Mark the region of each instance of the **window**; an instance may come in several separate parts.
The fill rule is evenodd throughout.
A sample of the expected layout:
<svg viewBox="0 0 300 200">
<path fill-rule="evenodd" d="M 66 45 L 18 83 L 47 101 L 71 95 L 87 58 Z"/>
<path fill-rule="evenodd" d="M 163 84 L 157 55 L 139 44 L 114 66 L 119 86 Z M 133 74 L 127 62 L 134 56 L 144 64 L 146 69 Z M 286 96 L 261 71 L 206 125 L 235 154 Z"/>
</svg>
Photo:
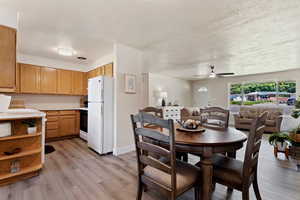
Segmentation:
<svg viewBox="0 0 300 200">
<path fill-rule="evenodd" d="M 229 97 L 230 101 L 230 110 L 233 112 L 238 112 L 240 105 L 245 105 L 249 106 L 258 105 L 268 105 L 266 106 L 278 105 L 283 106 L 284 109 L 291 110 L 295 104 L 296 98 L 296 81 L 267 81 L 265 82 L 254 82 L 238 83 L 230 84 L 230 93 Z"/>
</svg>

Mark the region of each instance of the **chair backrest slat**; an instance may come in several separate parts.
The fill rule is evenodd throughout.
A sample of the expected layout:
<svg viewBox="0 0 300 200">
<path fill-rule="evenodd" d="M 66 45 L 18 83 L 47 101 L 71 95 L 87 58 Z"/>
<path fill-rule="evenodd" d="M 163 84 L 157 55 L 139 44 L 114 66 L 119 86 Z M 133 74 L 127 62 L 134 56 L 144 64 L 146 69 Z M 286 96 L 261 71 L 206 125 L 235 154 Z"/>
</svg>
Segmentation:
<svg viewBox="0 0 300 200">
<path fill-rule="evenodd" d="M 219 107 L 208 107 L 210 108 L 200 109 L 201 120 L 202 122 L 202 126 L 209 128 L 220 129 L 224 129 L 228 128 L 229 123 L 229 119 L 230 111 Z M 211 123 L 207 120 L 217 120 L 221 122 L 222 123 L 218 123 L 214 122 Z"/>
<path fill-rule="evenodd" d="M 147 137 L 158 141 L 166 142 L 168 143 L 170 139 L 169 136 L 163 134 L 157 131 L 151 129 L 143 128 L 136 128 L 136 134 L 140 135 L 141 136 Z"/>
<path fill-rule="evenodd" d="M 151 107 L 148 107 L 141 109 L 140 112 L 152 113 L 154 116 L 161 118 L 163 118 L 163 110 L 159 108 Z"/>
<path fill-rule="evenodd" d="M 143 165 L 148 165 L 157 169 L 165 172 L 166 173 L 171 174 L 172 172 L 172 170 L 170 166 L 150 156 L 141 155 L 140 159 L 141 163 L 145 164 Z"/>
<path fill-rule="evenodd" d="M 157 155 L 166 157 L 166 158 L 170 159 L 171 155 L 170 157 L 170 151 L 167 150 L 163 148 L 153 144 L 145 142 L 138 142 L 137 145 L 139 148 L 148 152 L 152 152 L 152 153 Z"/>
<path fill-rule="evenodd" d="M 245 177 L 249 177 L 251 173 L 253 173 L 257 169 L 259 153 L 260 148 L 263 134 L 264 132 L 265 126 L 265 122 L 267 118 L 268 114 L 268 112 L 264 112 L 257 118 L 253 121 L 251 127 L 250 132 L 248 138 L 245 156 L 244 161 L 243 172 L 243 176 Z"/>
</svg>

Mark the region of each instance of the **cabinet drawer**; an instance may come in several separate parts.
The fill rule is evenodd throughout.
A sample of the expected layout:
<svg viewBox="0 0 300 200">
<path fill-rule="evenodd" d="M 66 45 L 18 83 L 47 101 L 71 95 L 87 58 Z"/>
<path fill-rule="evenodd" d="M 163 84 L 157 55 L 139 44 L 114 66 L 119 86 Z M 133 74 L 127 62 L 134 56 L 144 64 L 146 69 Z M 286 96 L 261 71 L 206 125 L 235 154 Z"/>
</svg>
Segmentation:
<svg viewBox="0 0 300 200">
<path fill-rule="evenodd" d="M 59 137 L 59 134 L 58 129 L 54 130 L 56 129 L 52 130 L 47 130 L 46 133 L 46 138 L 50 138 Z"/>
<path fill-rule="evenodd" d="M 47 118 L 47 122 L 57 122 L 58 121 L 58 117 L 56 116 L 50 116 L 48 117 Z"/>
<path fill-rule="evenodd" d="M 63 115 L 75 115 L 76 114 L 76 110 L 63 110 L 58 112 L 60 113 L 58 114 Z"/>
<path fill-rule="evenodd" d="M 49 130 L 58 129 L 58 123 L 56 122 L 47 122 L 46 125 L 47 132 Z"/>
<path fill-rule="evenodd" d="M 46 111 L 47 116 L 52 116 L 59 115 L 59 111 Z"/>
</svg>

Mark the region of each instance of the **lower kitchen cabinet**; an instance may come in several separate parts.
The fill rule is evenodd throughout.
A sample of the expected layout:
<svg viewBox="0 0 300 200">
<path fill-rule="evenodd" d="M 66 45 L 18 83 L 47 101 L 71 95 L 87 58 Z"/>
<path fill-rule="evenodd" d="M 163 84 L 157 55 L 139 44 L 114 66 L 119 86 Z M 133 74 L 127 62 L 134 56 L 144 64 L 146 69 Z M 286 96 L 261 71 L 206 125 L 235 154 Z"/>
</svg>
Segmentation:
<svg viewBox="0 0 300 200">
<path fill-rule="evenodd" d="M 62 110 L 58 111 L 46 111 L 46 116 L 47 120 L 46 125 L 46 141 L 56 140 L 79 136 L 77 135 L 79 135 L 80 118 L 79 120 L 80 115 L 78 110 Z"/>
<path fill-rule="evenodd" d="M 59 128 L 60 136 L 68 136 L 76 134 L 76 115 L 62 115 L 64 116 L 59 116 Z"/>
</svg>

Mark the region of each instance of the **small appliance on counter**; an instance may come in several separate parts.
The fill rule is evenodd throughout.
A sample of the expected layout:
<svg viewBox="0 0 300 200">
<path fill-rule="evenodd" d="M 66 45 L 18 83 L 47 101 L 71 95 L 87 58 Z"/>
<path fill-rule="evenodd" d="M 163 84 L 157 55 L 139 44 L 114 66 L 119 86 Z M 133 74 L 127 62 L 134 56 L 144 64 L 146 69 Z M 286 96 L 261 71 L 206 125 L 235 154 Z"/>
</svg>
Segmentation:
<svg viewBox="0 0 300 200">
<path fill-rule="evenodd" d="M 92 78 L 88 80 L 88 135 L 87 133 L 88 146 L 95 151 L 100 154 L 105 154 L 113 151 L 113 90 L 113 78 L 104 76 L 97 76 L 99 77 Z"/>
<path fill-rule="evenodd" d="M 11 100 L 11 96 L 8 96 L 0 94 L 0 112 L 7 112 L 9 108 Z"/>
<path fill-rule="evenodd" d="M 1 122 L 0 125 L 0 137 L 4 137 L 11 136 L 11 122 Z"/>
</svg>

